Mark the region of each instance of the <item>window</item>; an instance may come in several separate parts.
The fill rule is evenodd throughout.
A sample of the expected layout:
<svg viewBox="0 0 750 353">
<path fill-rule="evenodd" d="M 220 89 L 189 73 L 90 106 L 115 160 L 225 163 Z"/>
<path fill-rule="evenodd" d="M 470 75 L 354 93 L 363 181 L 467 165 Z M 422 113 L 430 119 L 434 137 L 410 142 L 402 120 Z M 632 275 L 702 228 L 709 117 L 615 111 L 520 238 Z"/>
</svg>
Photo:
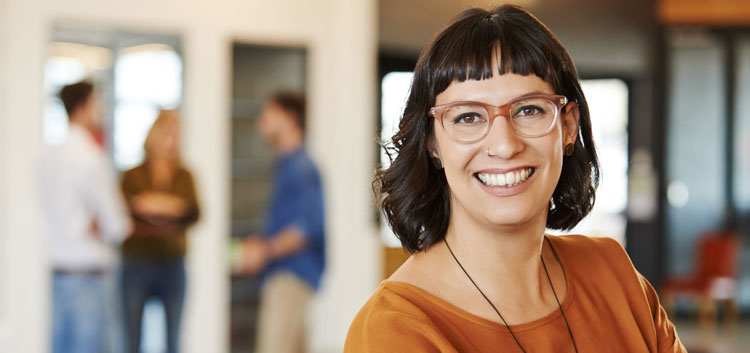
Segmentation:
<svg viewBox="0 0 750 353">
<path fill-rule="evenodd" d="M 182 75 L 182 62 L 180 56 L 171 46 L 160 44 L 148 44 L 122 49 L 118 55 L 114 70 L 115 102 L 113 132 L 113 143 L 114 165 L 121 170 L 129 169 L 139 164 L 143 159 L 143 144 L 149 129 L 156 118 L 160 109 L 173 109 L 178 107 L 181 101 Z"/>
<path fill-rule="evenodd" d="M 628 192 L 628 133 L 627 128 L 628 118 L 629 92 L 627 84 L 623 81 L 618 79 L 580 80 L 589 107 L 592 124 L 593 135 L 599 158 L 601 177 L 594 208 L 576 227 L 564 233 L 571 234 L 580 234 L 613 238 L 624 245 L 627 219 L 625 214 Z M 557 235 L 561 232 L 552 231 Z"/>
<path fill-rule="evenodd" d="M 390 72 L 383 77 L 381 84 L 381 90 L 382 94 L 381 103 L 381 124 L 380 139 L 383 143 L 388 144 L 391 138 L 397 131 L 399 122 L 404 110 L 413 75 L 413 72 Z M 391 247 L 400 247 L 401 244 L 384 219 L 381 219 L 380 228 L 381 238 L 385 245 Z M 380 147 L 380 168 L 386 168 L 390 165 L 390 161 L 384 150 Z"/>
<path fill-rule="evenodd" d="M 109 152 L 117 169 L 124 170 L 134 167 L 143 161 L 143 143 L 149 128 L 157 116 L 160 109 L 174 109 L 180 106 L 182 99 L 182 85 L 183 65 L 179 49 L 179 40 L 175 37 L 101 31 L 94 32 L 62 28 L 55 31 L 57 39 L 50 44 L 49 56 L 45 64 L 44 87 L 46 100 L 43 113 L 42 132 L 44 142 L 53 145 L 65 141 L 68 129 L 68 118 L 63 105 L 56 95 L 63 86 L 86 79 L 94 83 L 103 107 L 103 145 Z"/>
<path fill-rule="evenodd" d="M 53 145 L 63 142 L 67 135 L 68 123 L 68 118 L 62 103 L 57 97 L 60 89 L 65 85 L 77 82 L 87 78 L 96 79 L 104 75 L 111 68 L 112 54 L 111 50 L 100 46 L 58 41 L 51 43 L 49 48 L 50 56 L 45 63 L 44 74 L 44 81 L 45 103 L 43 112 L 42 135 L 45 143 Z"/>
</svg>

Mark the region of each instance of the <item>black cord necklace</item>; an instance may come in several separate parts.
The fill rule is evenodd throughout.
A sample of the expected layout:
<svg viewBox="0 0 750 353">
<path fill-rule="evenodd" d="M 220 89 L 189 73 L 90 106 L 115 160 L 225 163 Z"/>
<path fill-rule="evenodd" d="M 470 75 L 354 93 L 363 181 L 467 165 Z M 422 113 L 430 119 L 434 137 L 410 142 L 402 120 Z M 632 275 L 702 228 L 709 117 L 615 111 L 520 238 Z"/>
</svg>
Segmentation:
<svg viewBox="0 0 750 353">
<path fill-rule="evenodd" d="M 449 251 L 456 262 L 471 282 L 498 315 L 521 350 L 522 352 L 526 353 L 526 351 L 520 343 L 510 327 L 494 304 L 490 300 L 483 292 L 462 265 L 448 244 L 446 239 L 444 238 L 444 242 Z M 540 253 L 541 261 L 547 278 L 567 328 L 576 353 L 579 353 L 573 336 L 572 331 L 568 322 L 553 285 L 543 258 Z"/>
</svg>

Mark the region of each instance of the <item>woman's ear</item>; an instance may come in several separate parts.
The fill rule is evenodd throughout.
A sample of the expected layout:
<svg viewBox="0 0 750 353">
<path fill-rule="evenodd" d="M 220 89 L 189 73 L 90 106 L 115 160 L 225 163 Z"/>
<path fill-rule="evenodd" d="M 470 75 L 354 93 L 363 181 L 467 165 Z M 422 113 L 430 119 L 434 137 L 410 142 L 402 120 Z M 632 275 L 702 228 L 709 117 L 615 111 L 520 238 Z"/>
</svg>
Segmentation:
<svg viewBox="0 0 750 353">
<path fill-rule="evenodd" d="M 569 144 L 575 144 L 578 134 L 580 118 L 580 111 L 577 103 L 573 102 L 569 102 L 561 113 L 562 114 L 561 119 L 563 131 L 563 148 Z"/>
<path fill-rule="evenodd" d="M 428 154 L 433 166 L 438 170 L 443 169 L 443 165 L 438 148 L 437 148 L 435 139 L 433 135 L 429 135 L 426 142 L 426 147 Z"/>
<path fill-rule="evenodd" d="M 427 136 L 426 145 L 427 150 L 430 157 L 440 159 L 440 155 L 439 152 L 434 135 L 431 134 Z"/>
</svg>

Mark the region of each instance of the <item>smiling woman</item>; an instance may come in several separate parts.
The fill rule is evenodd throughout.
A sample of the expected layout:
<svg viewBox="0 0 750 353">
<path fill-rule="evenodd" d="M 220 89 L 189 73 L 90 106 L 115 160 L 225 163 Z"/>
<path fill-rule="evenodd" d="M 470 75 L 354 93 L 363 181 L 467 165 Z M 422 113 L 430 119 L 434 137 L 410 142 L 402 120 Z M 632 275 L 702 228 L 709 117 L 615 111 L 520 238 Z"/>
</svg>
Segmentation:
<svg viewBox="0 0 750 353">
<path fill-rule="evenodd" d="M 613 240 L 577 236 L 551 237 L 544 229 L 572 229 L 593 207 L 598 178 L 598 164 L 587 103 L 570 56 L 550 31 L 532 15 L 517 6 L 504 6 L 488 11 L 475 8 L 461 13 L 426 47 L 418 61 L 405 111 L 387 152 L 394 157 L 389 167 L 377 173 L 374 184 L 381 209 L 403 247 L 413 255 L 389 279 L 385 280 L 352 322 L 345 348 L 346 352 L 590 352 L 619 350 L 625 352 L 685 352 L 649 283 L 634 269 L 622 248 Z"/>
</svg>

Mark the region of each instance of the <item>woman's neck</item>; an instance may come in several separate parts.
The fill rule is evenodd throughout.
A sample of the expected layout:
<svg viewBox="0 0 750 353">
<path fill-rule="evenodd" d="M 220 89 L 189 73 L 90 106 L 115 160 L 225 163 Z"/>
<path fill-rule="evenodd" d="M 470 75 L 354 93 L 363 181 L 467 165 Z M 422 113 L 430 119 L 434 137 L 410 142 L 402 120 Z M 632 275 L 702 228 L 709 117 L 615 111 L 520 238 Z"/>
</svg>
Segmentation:
<svg viewBox="0 0 750 353">
<path fill-rule="evenodd" d="M 489 227 L 481 225 L 465 215 L 458 218 L 454 207 L 445 239 L 458 260 L 474 282 L 498 309 L 510 325 L 524 323 L 543 317 L 558 308 L 548 281 L 553 282 L 562 302 L 567 292 L 566 282 L 561 265 L 556 259 L 550 246 L 545 245 L 544 234 L 547 214 L 540 215 L 539 219 L 517 227 Z M 441 241 L 424 251 L 414 254 L 391 276 L 390 280 L 412 284 L 472 314 L 494 322 L 503 323 L 481 295 L 455 261 L 445 243 Z M 548 280 L 540 259 L 542 253 L 551 274 Z"/>
<path fill-rule="evenodd" d="M 155 158 L 148 160 L 147 165 L 153 187 L 158 190 L 169 190 L 171 187 L 173 177 L 175 173 L 176 166 L 173 160 L 165 158 Z"/>
<path fill-rule="evenodd" d="M 455 255 L 465 269 L 482 290 L 492 301 L 505 307 L 509 306 L 518 307 L 521 303 L 532 305 L 549 302 L 549 284 L 541 264 L 540 257 L 543 249 L 546 214 L 542 214 L 523 224 L 511 226 L 500 226 L 482 223 L 470 215 L 454 210 L 446 235 L 446 239 Z M 446 261 L 453 261 L 448 251 Z M 465 276 L 461 271 L 459 277 Z"/>
</svg>

